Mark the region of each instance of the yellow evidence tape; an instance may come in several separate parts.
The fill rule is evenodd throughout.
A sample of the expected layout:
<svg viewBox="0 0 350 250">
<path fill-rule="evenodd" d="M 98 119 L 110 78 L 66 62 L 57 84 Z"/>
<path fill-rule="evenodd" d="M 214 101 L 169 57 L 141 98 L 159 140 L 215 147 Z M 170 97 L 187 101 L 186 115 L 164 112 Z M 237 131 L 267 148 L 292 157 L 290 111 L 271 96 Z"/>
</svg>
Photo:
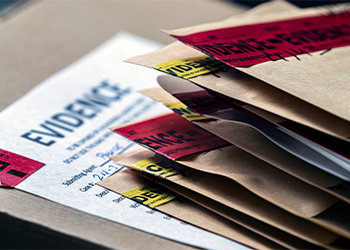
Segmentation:
<svg viewBox="0 0 350 250">
<path fill-rule="evenodd" d="M 166 62 L 156 65 L 154 68 L 163 72 L 182 78 L 187 79 L 201 75 L 215 72 L 221 69 L 227 69 L 228 66 L 221 62 L 209 56 L 205 55 L 200 56 Z"/>
<path fill-rule="evenodd" d="M 148 185 L 143 185 L 136 188 L 126 192 L 122 193 L 122 195 L 133 200 L 149 207 L 153 208 L 172 200 L 177 197 L 173 195 Z"/>
<path fill-rule="evenodd" d="M 180 115 L 184 118 L 190 121 L 198 120 L 202 120 L 211 119 L 211 118 L 204 116 L 201 115 L 185 105 L 181 102 L 176 102 L 178 103 L 162 103 L 169 108 L 174 112 Z"/>
<path fill-rule="evenodd" d="M 164 157 L 160 155 L 157 155 L 140 161 L 132 165 L 131 168 L 153 175 L 157 177 L 165 179 L 166 177 L 180 173 L 182 169 L 186 169 L 186 167 L 182 165 Z"/>
</svg>

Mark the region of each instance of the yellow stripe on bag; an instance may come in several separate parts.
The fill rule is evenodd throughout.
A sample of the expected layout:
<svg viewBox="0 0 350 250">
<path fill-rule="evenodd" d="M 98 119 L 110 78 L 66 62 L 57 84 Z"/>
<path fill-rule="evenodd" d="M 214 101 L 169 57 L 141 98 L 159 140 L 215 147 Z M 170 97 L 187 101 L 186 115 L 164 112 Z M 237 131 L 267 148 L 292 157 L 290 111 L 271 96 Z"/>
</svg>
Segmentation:
<svg viewBox="0 0 350 250">
<path fill-rule="evenodd" d="M 180 115 L 184 118 L 190 121 L 198 120 L 202 120 L 211 119 L 211 118 L 203 116 L 196 112 L 191 109 L 181 102 L 176 102 L 178 103 L 162 103 L 169 108 L 174 112 Z"/>
<path fill-rule="evenodd" d="M 173 195 L 148 185 L 143 185 L 136 188 L 126 192 L 122 193 L 122 195 L 133 200 L 149 207 L 153 208 L 172 200 L 177 197 Z"/>
<path fill-rule="evenodd" d="M 194 57 L 166 62 L 156 65 L 154 68 L 163 72 L 180 77 L 186 79 L 209 73 L 215 72 L 221 69 L 227 69 L 228 66 L 221 62 L 209 56 L 205 55 Z"/>
<path fill-rule="evenodd" d="M 131 167 L 137 170 L 142 171 L 155 176 L 161 178 L 165 179 L 166 177 L 180 173 L 181 170 L 186 168 L 186 167 L 182 165 L 164 157 L 159 155 L 156 155 L 156 156 L 145 159 L 138 162 L 132 165 Z"/>
</svg>

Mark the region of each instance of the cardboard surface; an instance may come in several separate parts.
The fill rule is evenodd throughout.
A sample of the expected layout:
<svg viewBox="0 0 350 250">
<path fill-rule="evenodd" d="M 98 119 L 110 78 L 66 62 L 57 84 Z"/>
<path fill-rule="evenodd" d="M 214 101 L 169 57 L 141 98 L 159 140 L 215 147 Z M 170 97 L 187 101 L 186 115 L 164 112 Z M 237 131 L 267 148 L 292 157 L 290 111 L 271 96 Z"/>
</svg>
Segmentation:
<svg viewBox="0 0 350 250">
<path fill-rule="evenodd" d="M 119 31 L 125 30 L 165 44 L 173 40 L 160 32 L 159 28 L 173 28 L 205 22 L 218 20 L 232 15 L 241 11 L 237 6 L 215 1 L 180 1 L 158 1 L 34 1 L 0 24 L 0 45 L 2 49 L 0 53 L 0 64 L 2 76 L 0 80 L 0 111 L 6 107 L 43 80 L 83 55 Z M 20 219 L 39 224 L 59 232 L 90 241 L 105 247 L 123 249 L 141 249 L 147 241 L 147 247 L 154 249 L 174 248 L 179 249 L 192 249 L 191 247 L 138 231 L 37 197 L 17 190 L 7 189 L 0 189 L 0 212 L 7 214 Z"/>
</svg>

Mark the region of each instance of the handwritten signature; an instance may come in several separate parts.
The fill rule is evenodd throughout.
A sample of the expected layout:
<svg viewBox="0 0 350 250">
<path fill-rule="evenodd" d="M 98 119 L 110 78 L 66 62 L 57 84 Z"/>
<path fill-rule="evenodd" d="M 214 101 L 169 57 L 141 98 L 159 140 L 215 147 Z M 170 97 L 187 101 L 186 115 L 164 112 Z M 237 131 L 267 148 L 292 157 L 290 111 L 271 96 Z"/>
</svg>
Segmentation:
<svg viewBox="0 0 350 250">
<path fill-rule="evenodd" d="M 120 143 L 116 143 L 111 149 L 106 152 L 100 152 L 96 153 L 96 157 L 101 157 L 99 158 L 105 159 L 113 155 L 114 155 L 120 150 L 124 148 L 125 147 L 118 144 Z"/>
</svg>

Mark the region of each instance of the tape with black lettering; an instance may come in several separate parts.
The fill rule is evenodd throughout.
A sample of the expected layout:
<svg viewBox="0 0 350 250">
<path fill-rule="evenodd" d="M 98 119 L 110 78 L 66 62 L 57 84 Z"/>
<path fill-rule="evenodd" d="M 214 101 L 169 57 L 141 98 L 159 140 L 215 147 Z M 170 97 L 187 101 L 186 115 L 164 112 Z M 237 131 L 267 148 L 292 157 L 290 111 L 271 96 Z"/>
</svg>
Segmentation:
<svg viewBox="0 0 350 250">
<path fill-rule="evenodd" d="M 157 155 L 140 161 L 132 165 L 131 167 L 137 170 L 156 176 L 156 177 L 165 179 L 166 177 L 178 174 L 188 167 L 186 167 L 169 159 L 168 159 L 160 155 Z"/>
<path fill-rule="evenodd" d="M 180 115 L 184 118 L 190 121 L 201 120 L 211 119 L 211 118 L 204 116 L 201 115 L 190 108 L 181 102 L 176 102 L 178 103 L 162 103 L 169 108 L 174 112 Z"/>
<path fill-rule="evenodd" d="M 164 191 L 153 187 L 149 185 L 143 185 L 136 188 L 123 193 L 121 194 L 124 196 L 149 207 L 152 208 L 163 204 L 172 200 L 176 198 L 177 197 Z"/>
<path fill-rule="evenodd" d="M 187 79 L 201 75 L 211 73 L 217 72 L 219 70 L 224 70 L 228 68 L 225 64 L 209 56 L 205 55 L 200 56 L 187 58 L 186 59 L 176 60 L 166 62 L 156 65 L 154 68 L 163 72 L 182 78 Z"/>
</svg>

